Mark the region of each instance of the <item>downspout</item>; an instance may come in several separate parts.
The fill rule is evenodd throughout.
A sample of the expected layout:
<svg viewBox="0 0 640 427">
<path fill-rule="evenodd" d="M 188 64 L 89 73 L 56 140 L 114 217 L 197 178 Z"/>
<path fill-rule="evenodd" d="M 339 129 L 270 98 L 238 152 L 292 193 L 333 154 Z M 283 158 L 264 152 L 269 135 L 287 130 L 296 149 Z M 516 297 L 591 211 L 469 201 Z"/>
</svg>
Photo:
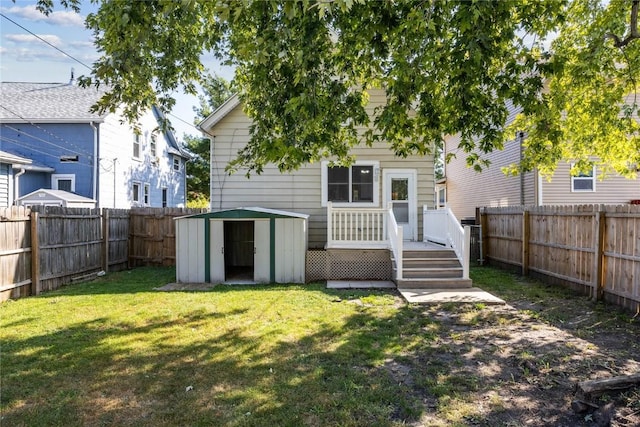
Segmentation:
<svg viewBox="0 0 640 427">
<path fill-rule="evenodd" d="M 93 198 L 96 202 L 98 207 L 100 207 L 100 203 L 98 202 L 97 195 L 97 185 L 98 163 L 98 131 L 96 127 L 93 122 L 89 123 L 92 128 L 94 132 L 94 137 L 93 152 L 94 156 L 93 163 Z M 115 187 L 114 190 L 115 192 Z"/>
<path fill-rule="evenodd" d="M 14 175 L 14 189 L 13 204 L 15 204 L 15 201 L 20 197 L 19 192 L 19 177 L 26 173 L 26 169 L 23 167 L 21 167 L 18 173 Z"/>
</svg>

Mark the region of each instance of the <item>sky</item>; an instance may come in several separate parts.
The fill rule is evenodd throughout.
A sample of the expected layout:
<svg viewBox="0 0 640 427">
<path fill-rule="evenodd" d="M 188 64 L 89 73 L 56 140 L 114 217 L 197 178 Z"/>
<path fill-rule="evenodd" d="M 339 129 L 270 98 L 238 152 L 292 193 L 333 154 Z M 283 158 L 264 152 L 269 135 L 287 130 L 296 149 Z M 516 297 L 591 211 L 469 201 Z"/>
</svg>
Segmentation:
<svg viewBox="0 0 640 427">
<path fill-rule="evenodd" d="M 93 44 L 92 32 L 84 27 L 84 21 L 87 14 L 96 11 L 97 5 L 92 4 L 87 0 L 83 1 L 80 14 L 64 9 L 55 1 L 54 11 L 48 17 L 35 10 L 36 0 L 0 0 L 0 13 L 23 27 L 21 28 L 4 17 L 0 16 L 0 81 L 11 82 L 33 82 L 56 83 L 69 82 L 72 67 L 76 77 L 89 74 L 89 70 L 84 64 L 90 66 L 99 56 Z M 183 134 L 200 135 L 199 131 L 191 125 L 194 118 L 193 106 L 198 104 L 197 97 L 176 92 L 176 106 L 169 117 L 175 129 L 176 138 L 183 141 Z M 202 60 L 211 73 L 216 73 L 229 80 L 233 77 L 233 70 L 228 67 L 221 67 L 213 58 L 209 59 Z M 59 49 L 52 47 L 28 32 L 33 33 Z M 61 52 L 66 53 L 77 60 L 72 59 Z"/>
</svg>

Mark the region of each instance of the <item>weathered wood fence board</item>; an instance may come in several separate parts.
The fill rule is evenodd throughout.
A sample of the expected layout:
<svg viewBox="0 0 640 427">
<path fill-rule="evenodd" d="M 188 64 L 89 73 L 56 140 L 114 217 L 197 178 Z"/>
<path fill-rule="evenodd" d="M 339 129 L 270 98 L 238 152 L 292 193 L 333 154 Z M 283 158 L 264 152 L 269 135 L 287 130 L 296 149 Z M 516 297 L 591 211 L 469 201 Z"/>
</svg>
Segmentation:
<svg viewBox="0 0 640 427">
<path fill-rule="evenodd" d="M 129 261 L 129 266 L 133 267 L 149 265 L 167 266 L 175 265 L 175 218 L 182 216 L 206 212 L 206 209 L 159 208 L 135 208 L 130 211 Z"/>
<path fill-rule="evenodd" d="M 12 298 L 18 298 L 29 295 L 31 284 L 31 241 L 30 210 L 23 207 L 0 208 L 0 301 Z"/>
<path fill-rule="evenodd" d="M 130 221 L 129 210 L 125 209 L 109 209 L 104 211 L 103 218 L 107 220 L 108 229 L 108 256 L 106 264 L 109 271 L 119 271 L 128 267 L 128 246 L 130 230 L 129 225 Z"/>
<path fill-rule="evenodd" d="M 99 209 L 86 209 L 55 207 L 47 207 L 43 209 L 37 207 L 39 222 L 38 228 L 39 272 L 39 292 L 56 289 L 72 280 L 70 279 L 92 272 L 100 271 L 102 267 L 102 233 L 101 214 Z"/>
<path fill-rule="evenodd" d="M 484 227 L 483 233 L 485 256 L 488 260 L 517 267 L 526 275 L 529 271 L 567 283 L 581 286 L 596 299 L 605 299 L 640 311 L 640 205 L 574 205 L 560 206 L 489 208 L 481 208 L 481 223 Z"/>
</svg>

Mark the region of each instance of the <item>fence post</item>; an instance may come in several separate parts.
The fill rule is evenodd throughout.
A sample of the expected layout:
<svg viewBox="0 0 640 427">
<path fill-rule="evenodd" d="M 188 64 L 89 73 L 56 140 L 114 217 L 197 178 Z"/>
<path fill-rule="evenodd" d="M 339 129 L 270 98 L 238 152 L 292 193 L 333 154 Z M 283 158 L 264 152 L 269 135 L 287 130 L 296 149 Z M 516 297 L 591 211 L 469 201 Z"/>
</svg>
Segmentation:
<svg viewBox="0 0 640 427">
<path fill-rule="evenodd" d="M 592 281 L 593 281 L 593 292 L 592 301 L 598 301 L 603 298 L 604 290 L 604 277 L 605 273 L 604 268 L 604 254 L 605 228 L 606 216 L 601 206 L 598 206 L 598 210 L 595 214 L 595 228 L 597 232 L 596 236 L 594 256 L 594 269 Z"/>
<path fill-rule="evenodd" d="M 522 275 L 527 277 L 529 270 L 529 251 L 530 229 L 530 220 L 529 211 L 525 208 L 523 212 L 522 222 Z"/>
<path fill-rule="evenodd" d="M 108 272 L 109 266 L 109 231 L 109 209 L 103 207 L 102 212 L 102 222 L 103 240 L 102 269 L 104 272 Z"/>
<path fill-rule="evenodd" d="M 40 269 L 39 246 L 39 217 L 38 212 L 31 211 L 30 215 L 31 227 L 31 295 L 40 295 Z"/>
<path fill-rule="evenodd" d="M 469 275 L 470 253 L 470 246 L 471 228 L 467 224 L 464 228 L 464 235 L 463 258 L 463 279 L 469 279 Z"/>
<path fill-rule="evenodd" d="M 480 209 L 480 227 L 481 227 L 480 231 L 481 261 L 481 265 L 484 265 L 488 255 L 487 249 L 488 247 L 487 231 L 488 229 L 487 223 L 488 223 L 487 215 L 484 207 Z"/>
</svg>

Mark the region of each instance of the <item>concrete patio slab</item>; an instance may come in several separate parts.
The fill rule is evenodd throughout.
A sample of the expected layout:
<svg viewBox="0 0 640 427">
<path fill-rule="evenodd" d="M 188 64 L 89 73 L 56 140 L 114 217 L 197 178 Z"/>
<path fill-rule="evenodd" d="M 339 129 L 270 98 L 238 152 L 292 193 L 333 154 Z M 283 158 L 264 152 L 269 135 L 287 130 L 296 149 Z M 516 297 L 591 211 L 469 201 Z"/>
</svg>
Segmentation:
<svg viewBox="0 0 640 427">
<path fill-rule="evenodd" d="M 327 283 L 327 288 L 330 289 L 395 289 L 396 285 L 390 281 L 350 281 L 328 280 Z"/>
<path fill-rule="evenodd" d="M 475 288 L 452 289 L 398 289 L 404 298 L 411 303 L 434 304 L 454 302 L 457 303 L 481 303 L 493 305 L 500 305 L 505 304 L 505 301 L 479 288 Z"/>
</svg>

